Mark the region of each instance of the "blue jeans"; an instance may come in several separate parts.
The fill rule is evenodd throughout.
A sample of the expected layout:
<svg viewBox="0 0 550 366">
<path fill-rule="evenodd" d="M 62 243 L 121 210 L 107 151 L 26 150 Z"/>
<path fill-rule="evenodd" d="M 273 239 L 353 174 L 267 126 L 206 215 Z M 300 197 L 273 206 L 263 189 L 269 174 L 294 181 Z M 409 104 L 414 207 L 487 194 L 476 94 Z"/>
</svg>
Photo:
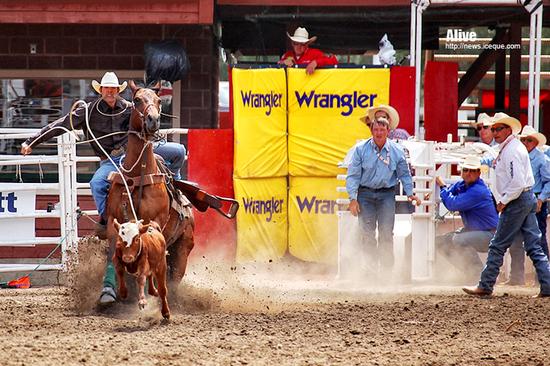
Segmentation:
<svg viewBox="0 0 550 366">
<path fill-rule="evenodd" d="M 535 267 L 541 288 L 541 293 L 546 294 L 550 294 L 550 266 L 547 258 L 540 245 L 540 240 L 541 234 L 537 222 L 535 214 L 536 208 L 536 200 L 534 194 L 531 190 L 522 193 L 519 197 L 508 204 L 500 215 L 496 232 L 494 238 L 490 241 L 487 262 L 482 272 L 478 287 L 484 290 L 492 292 L 500 269 L 503 263 L 503 258 L 506 251 L 513 243 L 519 232 L 523 236 L 525 251 L 532 261 Z"/>
<path fill-rule="evenodd" d="M 154 152 L 162 157 L 165 161 L 169 170 L 174 174 L 174 180 L 181 180 L 181 175 L 180 171 L 184 164 L 186 157 L 186 149 L 184 145 L 178 143 L 170 142 L 164 143 L 156 143 L 154 146 Z"/>
<path fill-rule="evenodd" d="M 541 237 L 540 244 L 543 250 L 547 257 L 549 257 L 549 252 L 547 239 L 546 235 L 547 229 L 548 204 L 548 202 L 544 201 L 541 206 L 541 210 L 536 215 L 537 220 L 539 228 L 541 232 Z"/>
<path fill-rule="evenodd" d="M 487 252 L 490 241 L 495 234 L 491 231 L 467 231 L 464 228 L 436 237 L 436 245 L 437 253 L 445 257 L 459 269 L 464 271 L 467 275 L 469 272 L 472 276 L 476 276 L 483 267 L 483 263 L 479 257 L 478 252 Z"/>
<path fill-rule="evenodd" d="M 514 283 L 518 284 L 522 284 L 525 282 L 524 269 L 525 256 L 525 252 L 523 248 L 523 238 L 520 232 L 514 240 L 513 244 L 511 245 L 509 249 L 511 260 L 510 276 L 509 280 Z"/>
<path fill-rule="evenodd" d="M 391 189 L 387 190 L 374 190 L 363 188 L 359 188 L 357 200 L 360 207 L 359 220 L 359 224 L 362 230 L 364 242 L 366 248 L 367 258 L 372 259 L 368 261 L 373 265 L 372 269 L 375 273 L 379 271 L 378 266 L 384 271 L 388 271 L 392 269 L 394 261 L 393 254 L 393 232 L 395 217 L 395 190 Z M 378 242 L 375 235 L 376 228 L 378 228 Z"/>
<path fill-rule="evenodd" d="M 516 283 L 524 283 L 524 262 L 525 252 L 522 243 L 523 239 L 520 237 L 510 248 L 511 266 L 510 280 Z M 546 201 L 542 205 L 540 211 L 536 215 L 538 226 L 541 232 L 540 246 L 548 259 L 548 246 L 546 236 L 546 229 L 547 225 L 546 221 L 548 213 L 548 205 Z"/>
<path fill-rule="evenodd" d="M 110 187 L 110 183 L 107 179 L 110 173 L 117 170 L 110 160 L 103 160 L 91 179 L 90 184 L 92 194 L 99 214 L 101 218 L 106 219 L 104 216 L 107 196 Z M 186 149 L 183 145 L 171 142 L 164 143 L 166 144 L 155 145 L 154 150 L 155 153 L 163 157 L 166 162 L 169 169 L 175 176 L 173 177 L 177 180 L 181 179 L 180 169 L 181 169 L 185 160 Z M 119 167 L 123 156 L 118 156 L 120 157 L 112 158 L 116 165 Z"/>
</svg>

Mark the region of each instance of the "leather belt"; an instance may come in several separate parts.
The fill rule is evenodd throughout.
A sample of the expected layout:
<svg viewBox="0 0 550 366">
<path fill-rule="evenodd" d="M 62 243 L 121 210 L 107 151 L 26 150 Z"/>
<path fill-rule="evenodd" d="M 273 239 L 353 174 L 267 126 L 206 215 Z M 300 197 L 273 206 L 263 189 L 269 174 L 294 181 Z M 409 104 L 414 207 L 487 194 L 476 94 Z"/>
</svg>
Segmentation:
<svg viewBox="0 0 550 366">
<path fill-rule="evenodd" d="M 390 187 L 376 188 L 372 188 L 364 186 L 360 186 L 359 189 L 368 190 L 374 192 L 384 192 L 393 191 L 395 190 L 395 186 Z"/>
<path fill-rule="evenodd" d="M 124 147 L 119 147 L 119 148 L 112 150 L 109 155 L 111 156 L 109 157 L 117 157 L 123 155 L 125 151 Z M 102 160 L 108 159 L 105 157 L 101 157 L 101 161 Z"/>
</svg>

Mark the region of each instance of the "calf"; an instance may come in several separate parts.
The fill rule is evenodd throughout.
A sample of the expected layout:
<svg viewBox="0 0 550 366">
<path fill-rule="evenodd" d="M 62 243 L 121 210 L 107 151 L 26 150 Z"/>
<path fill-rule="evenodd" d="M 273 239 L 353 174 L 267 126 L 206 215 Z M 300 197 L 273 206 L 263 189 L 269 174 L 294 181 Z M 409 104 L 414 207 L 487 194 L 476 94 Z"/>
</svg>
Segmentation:
<svg viewBox="0 0 550 366">
<path fill-rule="evenodd" d="M 147 277 L 149 286 L 148 293 L 153 296 L 160 296 L 162 307 L 161 311 L 163 318 L 170 319 L 170 312 L 167 301 L 167 296 L 166 273 L 167 269 L 166 256 L 166 245 L 164 237 L 159 226 L 155 221 L 151 221 L 146 225 L 142 224 L 143 220 L 136 221 L 134 220 L 121 224 L 115 219 L 114 225 L 118 233 L 113 258 L 113 263 L 115 267 L 119 286 L 118 293 L 121 299 L 127 298 L 128 292 L 124 278 L 124 270 L 136 276 L 139 292 L 139 306 L 142 310 L 147 303 L 144 293 L 145 282 Z M 158 287 L 158 292 L 155 287 L 153 281 L 153 275 Z"/>
</svg>

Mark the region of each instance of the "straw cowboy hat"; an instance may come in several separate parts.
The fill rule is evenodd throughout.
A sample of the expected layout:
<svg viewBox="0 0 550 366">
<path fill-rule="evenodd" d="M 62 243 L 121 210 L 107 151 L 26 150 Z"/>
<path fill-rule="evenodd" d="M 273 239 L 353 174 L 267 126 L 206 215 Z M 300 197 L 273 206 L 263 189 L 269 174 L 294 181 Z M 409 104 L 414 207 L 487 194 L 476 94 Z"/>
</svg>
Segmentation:
<svg viewBox="0 0 550 366">
<path fill-rule="evenodd" d="M 499 112 L 494 115 L 492 119 L 493 121 L 492 125 L 497 124 L 504 124 L 508 126 L 512 129 L 512 133 L 516 135 L 520 133 L 522 127 L 520 121 L 515 118 L 510 116 L 505 113 L 501 112 Z"/>
<path fill-rule="evenodd" d="M 369 107 L 367 111 L 367 115 L 359 119 L 364 123 L 367 124 L 372 121 L 374 121 L 376 112 L 383 111 L 387 113 L 389 117 L 389 126 L 390 130 L 394 130 L 398 126 L 399 122 L 399 115 L 397 111 L 393 107 L 386 105 L 381 105 L 374 107 Z"/>
<path fill-rule="evenodd" d="M 95 80 L 92 81 L 92 86 L 95 91 L 100 94 L 101 94 L 100 88 L 103 87 L 118 87 L 119 89 L 119 93 L 123 91 L 126 87 L 127 86 L 127 82 L 125 81 L 124 83 L 120 84 L 118 78 L 114 72 L 106 72 L 102 78 L 100 83 Z"/>
<path fill-rule="evenodd" d="M 479 126 L 491 126 L 493 122 L 492 123 L 493 119 L 486 113 L 480 113 L 477 118 L 477 122 L 476 125 Z"/>
<path fill-rule="evenodd" d="M 531 137 L 535 138 L 538 142 L 537 148 L 538 147 L 545 145 L 547 141 L 546 137 L 541 133 L 537 132 L 533 127 L 526 125 L 523 129 L 521 134 L 518 136 L 523 137 Z"/>
<path fill-rule="evenodd" d="M 481 161 L 479 157 L 474 155 L 469 155 L 464 158 L 464 159 L 460 165 L 461 168 L 474 169 L 481 169 Z"/>
<path fill-rule="evenodd" d="M 294 35 L 291 36 L 287 31 L 287 36 L 294 42 L 306 44 L 312 43 L 318 38 L 315 36 L 309 38 L 309 34 L 307 30 L 303 27 L 299 27 L 294 31 Z"/>
</svg>

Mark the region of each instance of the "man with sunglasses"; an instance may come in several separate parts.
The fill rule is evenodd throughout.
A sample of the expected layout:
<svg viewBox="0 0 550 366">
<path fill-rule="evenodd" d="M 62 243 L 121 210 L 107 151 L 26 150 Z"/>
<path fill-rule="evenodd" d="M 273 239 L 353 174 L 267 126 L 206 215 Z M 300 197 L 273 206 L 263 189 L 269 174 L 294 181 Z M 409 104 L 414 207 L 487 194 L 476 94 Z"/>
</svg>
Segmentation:
<svg viewBox="0 0 550 366">
<path fill-rule="evenodd" d="M 533 188 L 534 193 L 537 198 L 537 203 L 536 216 L 541 235 L 540 246 L 548 258 L 548 247 L 546 235 L 548 208 L 547 200 L 550 198 L 550 158 L 537 148 L 546 144 L 546 137 L 530 126 L 525 126 L 520 137 L 521 142 L 524 144 L 529 154 L 529 158 L 535 181 Z M 515 244 L 510 247 L 511 260 L 511 270 L 510 279 L 507 284 L 512 285 L 524 285 L 524 250 L 521 243 Z"/>
<path fill-rule="evenodd" d="M 447 187 L 442 177 L 436 177 L 436 183 L 440 188 L 440 195 L 441 201 L 449 211 L 459 211 L 464 226 L 458 230 L 436 237 L 436 253 L 445 258 L 464 274 L 466 279 L 471 279 L 476 277 L 483 266 L 477 252 L 487 252 L 489 243 L 495 233 L 498 221 L 498 215 L 491 191 L 481 178 L 481 162 L 478 156 L 467 156 L 461 165 L 461 180 Z"/>
<path fill-rule="evenodd" d="M 335 56 L 331 54 L 326 54 L 319 49 L 309 48 L 309 45 L 314 42 L 317 38 L 316 36 L 309 38 L 309 33 L 304 27 L 298 27 L 292 36 L 288 32 L 287 35 L 292 43 L 292 50 L 286 52 L 278 63 L 291 67 L 295 65 L 306 65 L 306 73 L 311 76 L 317 67 L 333 65 L 336 65 L 338 62 Z"/>
<path fill-rule="evenodd" d="M 388 139 L 388 135 L 391 130 L 396 128 L 399 122 L 399 116 L 396 110 L 390 106 L 381 105 L 369 108 L 366 116 L 360 120 L 368 124 L 372 132 L 372 138 L 368 139 L 361 144 L 356 145 L 347 172 L 346 187 L 350 200 L 349 210 L 353 216 L 359 217 L 359 225 L 363 234 L 365 250 L 370 266 L 369 271 L 372 276 L 371 280 L 377 280 L 376 276 L 380 275 L 380 280 L 391 280 L 394 260 L 393 253 L 393 233 L 396 205 L 395 199 L 397 182 L 400 181 L 409 200 L 420 204 L 420 200 L 413 192 L 412 179 L 403 149 L 399 144 Z M 378 239 L 374 235 L 378 228 Z"/>
<path fill-rule="evenodd" d="M 512 245 L 517 234 L 522 233 L 525 251 L 531 259 L 536 270 L 540 286 L 540 291 L 537 297 L 550 297 L 550 264 L 540 245 L 541 234 L 535 214 L 537 205 L 535 196 L 532 188 L 535 184 L 530 162 L 528 151 L 516 136 L 521 131 L 521 124 L 517 119 L 500 112 L 493 117 L 493 124 L 491 128 L 496 142 L 499 143 L 500 153 L 492 163 L 496 176 L 495 192 L 497 203 L 497 210 L 500 214 L 496 232 L 489 245 L 488 256 L 478 286 L 462 288 L 467 294 L 482 297 L 491 296 L 506 250 Z"/>
<path fill-rule="evenodd" d="M 496 146 L 497 144 L 493 137 L 491 130 L 492 120 L 490 116 L 485 113 L 479 113 L 477 120 L 476 129 L 479 135 L 481 142 L 486 144 L 490 146 Z"/>
</svg>

